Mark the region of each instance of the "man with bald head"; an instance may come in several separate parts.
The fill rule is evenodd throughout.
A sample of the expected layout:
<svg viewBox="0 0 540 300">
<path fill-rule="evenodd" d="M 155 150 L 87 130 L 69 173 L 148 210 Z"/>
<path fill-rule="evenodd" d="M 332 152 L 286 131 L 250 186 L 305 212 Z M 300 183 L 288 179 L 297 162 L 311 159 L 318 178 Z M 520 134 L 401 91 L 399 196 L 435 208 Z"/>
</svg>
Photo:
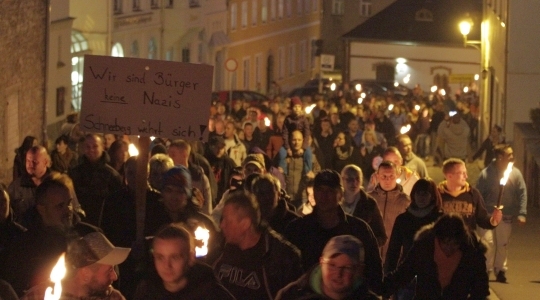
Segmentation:
<svg viewBox="0 0 540 300">
<path fill-rule="evenodd" d="M 14 179 L 8 188 L 8 193 L 10 197 L 15 221 L 20 223 L 26 226 L 24 219 L 27 211 L 35 206 L 35 190 L 51 172 L 49 168 L 50 164 L 50 157 L 45 147 L 41 146 L 34 146 L 26 152 L 26 174 L 22 174 L 19 178 Z"/>
</svg>

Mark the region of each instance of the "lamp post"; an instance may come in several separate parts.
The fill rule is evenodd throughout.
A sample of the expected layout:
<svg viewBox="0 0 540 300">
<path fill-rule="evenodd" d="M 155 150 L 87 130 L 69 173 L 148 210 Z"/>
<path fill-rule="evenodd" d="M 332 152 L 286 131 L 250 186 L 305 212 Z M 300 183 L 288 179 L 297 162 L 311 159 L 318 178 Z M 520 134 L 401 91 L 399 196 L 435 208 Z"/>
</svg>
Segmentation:
<svg viewBox="0 0 540 300">
<path fill-rule="evenodd" d="M 468 40 L 467 36 L 470 32 L 474 24 L 471 18 L 467 16 L 467 18 L 460 22 L 459 24 L 459 28 L 462 35 L 463 35 L 464 47 L 470 46 L 479 50 L 481 50 L 480 45 L 481 45 L 481 41 L 472 40 Z"/>
</svg>

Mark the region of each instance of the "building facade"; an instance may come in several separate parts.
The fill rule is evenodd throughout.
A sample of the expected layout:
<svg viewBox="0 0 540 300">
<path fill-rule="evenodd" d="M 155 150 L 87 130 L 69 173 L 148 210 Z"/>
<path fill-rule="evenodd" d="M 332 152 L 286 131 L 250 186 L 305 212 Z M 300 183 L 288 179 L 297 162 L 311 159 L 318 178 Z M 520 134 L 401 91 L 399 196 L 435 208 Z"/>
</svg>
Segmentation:
<svg viewBox="0 0 540 300">
<path fill-rule="evenodd" d="M 0 11 L 2 39 L 0 41 L 0 64 L 2 72 L 0 72 L 0 100 L 0 182 L 7 184 L 11 183 L 13 160 L 15 156 L 14 150 L 19 147 L 25 136 L 36 136 L 41 143 L 47 135 L 44 131 L 46 86 L 47 42 L 48 19 L 47 12 L 47 2 L 40 0 L 28 0 L 26 1 L 0 1 Z"/>
<path fill-rule="evenodd" d="M 380 0 L 376 1 L 370 0 L 332 0 L 330 1 L 322 1 L 321 37 L 323 43 L 322 52 L 325 54 L 330 54 L 335 56 L 335 72 L 339 74 L 344 65 L 345 53 L 345 48 L 341 36 L 351 30 L 382 10 L 396 0 Z"/>
<path fill-rule="evenodd" d="M 492 117 L 483 120 L 487 130 L 496 124 L 502 126 L 507 141 L 513 140 L 514 122 L 529 122 L 529 112 L 531 108 L 538 108 L 540 104 L 536 97 L 540 92 L 540 60 L 538 60 L 537 50 L 540 43 L 538 39 L 531 37 L 530 33 L 540 31 L 540 25 L 536 13 L 540 7 L 540 2 L 534 1 L 484 0 L 484 17 L 482 25 L 482 45 L 486 63 L 486 77 L 483 92 L 484 114 Z M 487 136 L 488 130 L 483 133 Z"/>
<path fill-rule="evenodd" d="M 314 42 L 320 37 L 321 0 L 230 0 L 228 4 L 228 35 L 230 42 L 226 51 L 225 61 L 234 62 L 230 65 L 237 68 L 228 68 L 222 80 L 216 77 L 216 85 L 221 89 L 235 89 L 250 90 L 266 93 L 270 90 L 273 81 L 279 84 L 283 91 L 288 91 L 303 84 L 318 73 L 318 59 L 314 52 Z M 217 67 L 222 62 L 216 62 Z"/>
</svg>

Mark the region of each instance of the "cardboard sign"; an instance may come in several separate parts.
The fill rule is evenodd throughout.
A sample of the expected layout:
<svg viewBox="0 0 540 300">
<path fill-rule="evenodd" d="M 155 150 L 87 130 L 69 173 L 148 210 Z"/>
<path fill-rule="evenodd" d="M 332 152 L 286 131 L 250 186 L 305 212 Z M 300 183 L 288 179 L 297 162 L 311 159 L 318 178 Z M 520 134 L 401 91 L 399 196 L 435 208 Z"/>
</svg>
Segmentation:
<svg viewBox="0 0 540 300">
<path fill-rule="evenodd" d="M 207 140 L 208 133 L 207 129 L 210 109 L 212 86 L 213 66 L 196 64 L 133 58 L 86 55 L 84 65 L 84 80 L 82 94 L 82 106 L 80 116 L 80 126 L 83 131 L 133 135 L 162 137 L 174 139 L 198 140 Z"/>
<path fill-rule="evenodd" d="M 449 77 L 449 83 L 469 83 L 474 81 L 474 74 L 450 74 Z"/>
</svg>

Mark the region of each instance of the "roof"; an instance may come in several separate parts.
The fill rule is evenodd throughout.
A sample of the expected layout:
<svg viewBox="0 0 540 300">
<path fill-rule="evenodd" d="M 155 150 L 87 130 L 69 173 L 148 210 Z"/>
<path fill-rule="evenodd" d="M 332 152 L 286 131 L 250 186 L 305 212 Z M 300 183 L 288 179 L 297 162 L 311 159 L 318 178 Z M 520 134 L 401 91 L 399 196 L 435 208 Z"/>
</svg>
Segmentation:
<svg viewBox="0 0 540 300">
<path fill-rule="evenodd" d="M 463 39 L 458 24 L 468 15 L 472 20 L 474 24 L 468 37 L 469 40 L 480 40 L 480 26 L 482 18 L 482 0 L 398 0 L 363 23 L 342 36 L 343 39 L 362 40 L 387 41 L 407 43 L 452 44 L 463 44 Z"/>
</svg>

